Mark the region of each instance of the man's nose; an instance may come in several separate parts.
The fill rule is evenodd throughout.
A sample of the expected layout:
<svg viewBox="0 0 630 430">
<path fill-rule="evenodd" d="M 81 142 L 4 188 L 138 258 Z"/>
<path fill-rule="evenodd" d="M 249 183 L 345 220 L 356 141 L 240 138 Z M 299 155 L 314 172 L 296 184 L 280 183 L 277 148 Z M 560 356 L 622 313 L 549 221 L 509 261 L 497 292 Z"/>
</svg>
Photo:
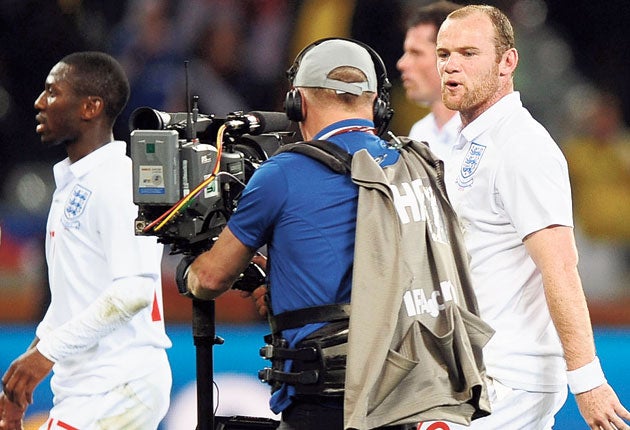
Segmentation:
<svg viewBox="0 0 630 430">
<path fill-rule="evenodd" d="M 45 91 L 42 91 L 35 101 L 34 103 L 34 107 L 39 110 L 40 110 L 44 107 L 45 95 Z"/>
<path fill-rule="evenodd" d="M 455 71 L 459 70 L 460 63 L 459 62 L 456 55 L 455 55 L 450 54 L 447 58 L 443 60 L 442 65 L 443 70 L 448 73 L 451 73 Z"/>
<path fill-rule="evenodd" d="M 407 56 L 404 52 L 403 54 L 398 60 L 396 64 L 396 68 L 400 71 L 401 71 L 404 69 L 406 62 L 406 58 Z"/>
</svg>

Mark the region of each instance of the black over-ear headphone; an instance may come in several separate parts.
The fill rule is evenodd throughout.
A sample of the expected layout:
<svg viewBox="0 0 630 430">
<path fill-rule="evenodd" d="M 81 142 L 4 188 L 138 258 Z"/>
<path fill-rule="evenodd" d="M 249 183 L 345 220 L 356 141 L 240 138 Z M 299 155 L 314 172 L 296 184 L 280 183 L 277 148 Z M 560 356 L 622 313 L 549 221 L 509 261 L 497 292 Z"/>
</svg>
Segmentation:
<svg viewBox="0 0 630 430">
<path fill-rule="evenodd" d="M 377 89 L 378 93 L 374 103 L 373 112 L 373 120 L 380 136 L 386 131 L 393 116 L 394 112 L 390 105 L 390 94 L 391 84 L 387 76 L 386 68 L 383 61 L 376 51 L 368 45 L 364 43 L 353 39 L 338 37 L 331 37 L 317 40 L 300 51 L 291 67 L 287 70 L 286 75 L 292 85 L 302 59 L 306 52 L 323 42 L 330 40 L 346 40 L 365 48 L 371 57 L 375 68 L 377 79 Z M 285 112 L 288 118 L 292 121 L 299 122 L 304 120 L 302 113 L 302 104 L 301 95 L 296 88 L 292 88 L 287 92 L 284 105 Z"/>
</svg>

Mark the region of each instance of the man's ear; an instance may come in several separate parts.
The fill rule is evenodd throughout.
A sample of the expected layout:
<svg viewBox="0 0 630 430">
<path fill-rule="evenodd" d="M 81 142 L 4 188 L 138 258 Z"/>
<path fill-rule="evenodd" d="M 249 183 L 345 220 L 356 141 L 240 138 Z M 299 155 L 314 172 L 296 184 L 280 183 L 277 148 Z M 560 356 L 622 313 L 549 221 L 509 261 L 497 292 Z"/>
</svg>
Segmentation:
<svg viewBox="0 0 630 430">
<path fill-rule="evenodd" d="M 308 102 L 304 91 L 303 92 L 301 88 L 296 89 L 300 94 L 300 98 L 301 102 L 300 105 L 302 116 L 302 121 L 306 120 L 307 110 L 307 106 Z"/>
<path fill-rule="evenodd" d="M 101 115 L 103 111 L 104 107 L 104 103 L 102 98 L 97 96 L 87 96 L 84 100 L 82 106 L 82 113 L 81 118 L 85 120 L 90 120 Z"/>
<path fill-rule="evenodd" d="M 508 75 L 512 75 L 517 67 L 518 61 L 518 53 L 515 48 L 511 48 L 506 51 L 502 56 L 501 61 L 499 65 L 499 71 L 502 76 Z"/>
</svg>

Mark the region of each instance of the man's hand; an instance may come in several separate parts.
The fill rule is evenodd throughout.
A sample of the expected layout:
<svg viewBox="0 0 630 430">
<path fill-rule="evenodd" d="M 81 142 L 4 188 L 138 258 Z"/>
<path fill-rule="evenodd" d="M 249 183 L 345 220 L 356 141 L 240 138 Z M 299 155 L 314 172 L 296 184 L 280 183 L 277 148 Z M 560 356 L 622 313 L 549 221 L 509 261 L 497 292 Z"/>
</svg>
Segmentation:
<svg viewBox="0 0 630 430">
<path fill-rule="evenodd" d="M 16 404 L 11 402 L 4 393 L 0 393 L 0 430 L 23 430 L 23 420 L 25 409 L 20 407 Z"/>
<path fill-rule="evenodd" d="M 246 297 L 251 297 L 255 304 L 258 314 L 262 317 L 267 317 L 269 310 L 267 299 L 267 292 L 268 290 L 266 285 L 262 284 L 255 289 L 251 292 L 241 291 L 241 297 L 248 298 Z M 253 263 L 258 265 L 265 271 L 267 271 L 267 259 L 263 254 L 257 253 L 252 259 Z"/>
<path fill-rule="evenodd" d="M 258 313 L 261 317 L 267 317 L 269 310 L 267 299 L 267 285 L 260 285 L 260 286 L 250 293 L 250 292 L 241 291 L 241 297 L 246 298 L 251 297 L 255 304 L 256 309 Z"/>
<path fill-rule="evenodd" d="M 196 257 L 187 255 L 182 258 L 179 263 L 176 269 L 176 283 L 179 293 L 183 296 L 190 298 L 194 297 L 188 288 L 187 281 L 187 276 L 189 268 L 192 263 Z"/>
<path fill-rule="evenodd" d="M 583 418 L 592 430 L 630 430 L 630 426 L 623 420 L 630 420 L 630 413 L 620 402 L 617 396 L 610 385 L 606 383 L 596 388 L 586 392 L 575 395 L 576 402 Z"/>
<path fill-rule="evenodd" d="M 9 400 L 23 410 L 33 401 L 33 393 L 35 388 L 48 374 L 51 370 L 54 363 L 46 358 L 38 351 L 36 347 L 32 347 L 16 359 L 12 363 L 2 379 L 4 393 Z"/>
</svg>

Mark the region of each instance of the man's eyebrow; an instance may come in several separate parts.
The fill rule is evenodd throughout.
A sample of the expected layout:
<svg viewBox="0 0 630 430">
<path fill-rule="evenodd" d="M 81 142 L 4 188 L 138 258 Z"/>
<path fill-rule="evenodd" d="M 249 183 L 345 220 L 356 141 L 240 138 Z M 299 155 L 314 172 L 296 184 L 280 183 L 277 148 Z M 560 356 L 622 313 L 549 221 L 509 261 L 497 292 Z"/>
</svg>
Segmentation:
<svg viewBox="0 0 630 430">
<path fill-rule="evenodd" d="M 479 51 L 480 49 L 479 47 L 475 46 L 462 46 L 464 47 L 459 47 L 458 50 L 472 50 Z"/>
<path fill-rule="evenodd" d="M 464 46 L 456 47 L 451 49 L 441 46 L 437 45 L 439 46 L 436 46 L 436 51 L 441 51 L 439 50 L 452 52 L 467 51 L 471 51 L 469 50 L 476 51 L 480 51 L 480 48 L 476 46 Z"/>
</svg>

